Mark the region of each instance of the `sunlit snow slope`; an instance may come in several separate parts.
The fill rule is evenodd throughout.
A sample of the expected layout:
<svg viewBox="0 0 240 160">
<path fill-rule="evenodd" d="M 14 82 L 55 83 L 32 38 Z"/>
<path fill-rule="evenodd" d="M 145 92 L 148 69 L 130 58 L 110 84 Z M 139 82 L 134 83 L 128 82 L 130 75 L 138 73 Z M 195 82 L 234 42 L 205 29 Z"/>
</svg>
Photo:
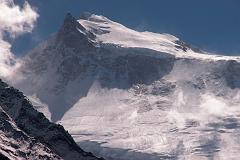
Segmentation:
<svg viewBox="0 0 240 160">
<path fill-rule="evenodd" d="M 21 60 L 21 67 L 8 79 L 14 85 L 22 90 L 34 102 L 35 106 L 53 121 L 62 124 L 70 133 L 82 148 L 109 159 L 126 160 L 191 159 L 195 160 L 200 159 L 239 159 L 240 155 L 240 103 L 240 66 L 239 57 L 231 57 L 211 55 L 189 45 L 171 35 L 146 32 L 137 32 L 101 16 L 85 14 L 78 21 L 68 13 L 59 31 L 47 41 L 40 45 Z"/>
</svg>

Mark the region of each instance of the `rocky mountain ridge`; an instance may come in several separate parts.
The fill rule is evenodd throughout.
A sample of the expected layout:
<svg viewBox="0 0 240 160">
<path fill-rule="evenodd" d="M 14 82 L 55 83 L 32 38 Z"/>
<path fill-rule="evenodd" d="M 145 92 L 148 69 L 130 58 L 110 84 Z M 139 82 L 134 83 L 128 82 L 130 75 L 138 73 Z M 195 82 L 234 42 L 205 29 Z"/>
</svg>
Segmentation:
<svg viewBox="0 0 240 160">
<path fill-rule="evenodd" d="M 79 148 L 70 135 L 66 132 L 62 126 L 51 123 L 45 116 L 34 109 L 32 105 L 26 97 L 20 92 L 12 87 L 10 87 L 5 83 L 0 80 L 0 123 L 1 121 L 0 130 L 0 152 L 1 156 L 5 159 L 58 159 L 81 160 L 79 159 L 88 160 L 95 160 L 100 159 L 95 157 L 90 153 L 85 152 Z"/>
</svg>

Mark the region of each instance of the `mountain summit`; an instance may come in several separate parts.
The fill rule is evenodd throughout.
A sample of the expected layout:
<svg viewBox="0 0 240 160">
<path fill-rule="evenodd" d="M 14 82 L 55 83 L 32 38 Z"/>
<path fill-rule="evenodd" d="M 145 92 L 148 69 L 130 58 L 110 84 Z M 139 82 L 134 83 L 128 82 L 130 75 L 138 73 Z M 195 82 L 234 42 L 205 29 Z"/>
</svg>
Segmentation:
<svg viewBox="0 0 240 160">
<path fill-rule="evenodd" d="M 61 42 L 63 44 L 67 47 L 71 48 L 86 49 L 90 48 L 94 46 L 94 42 L 95 37 L 92 33 L 88 31 L 69 13 L 67 13 L 64 20 L 63 24 L 59 31 L 57 35 L 57 42 Z"/>
<path fill-rule="evenodd" d="M 139 32 L 126 27 L 103 16 L 88 14 L 83 15 L 81 19 L 77 20 L 68 13 L 58 32 L 21 59 L 22 65 L 15 72 L 15 76 L 11 77 L 10 82 L 25 93 L 34 105 L 36 109 L 42 112 L 53 122 L 60 123 L 69 130 L 75 141 L 84 149 L 107 159 L 135 160 L 184 159 L 238 159 L 240 146 L 238 142 L 239 136 L 240 116 L 240 83 L 239 79 L 240 57 L 221 56 L 205 53 L 183 42 L 178 38 L 172 35 L 148 32 Z"/>
</svg>

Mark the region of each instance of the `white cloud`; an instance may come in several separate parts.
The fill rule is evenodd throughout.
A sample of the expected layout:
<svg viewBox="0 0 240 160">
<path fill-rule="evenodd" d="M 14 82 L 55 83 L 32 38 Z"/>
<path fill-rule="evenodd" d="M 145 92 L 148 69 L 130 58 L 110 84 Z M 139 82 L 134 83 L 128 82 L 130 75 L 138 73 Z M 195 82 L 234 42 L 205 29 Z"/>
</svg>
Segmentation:
<svg viewBox="0 0 240 160">
<path fill-rule="evenodd" d="M 20 6 L 13 4 L 15 3 L 11 0 L 0 0 L 0 12 L 1 10 L 0 19 L 0 32 L 5 31 L 9 32 L 12 36 L 15 36 L 23 33 L 30 32 L 31 32 L 33 28 L 37 18 L 38 18 L 38 15 L 34 9 L 26 2 L 22 8 L 20 8 Z"/>
<path fill-rule="evenodd" d="M 24 4 L 22 8 L 18 5 L 14 4 L 13 0 L 0 0 L 0 76 L 3 77 L 9 76 L 13 69 L 13 68 L 17 66 L 16 64 L 16 60 L 11 52 L 11 44 L 8 42 L 4 40 L 4 34 L 7 33 L 11 38 L 15 38 L 20 35 L 29 32 L 31 32 L 35 25 L 36 19 L 37 21 L 38 16 L 37 12 L 26 2 Z"/>
</svg>

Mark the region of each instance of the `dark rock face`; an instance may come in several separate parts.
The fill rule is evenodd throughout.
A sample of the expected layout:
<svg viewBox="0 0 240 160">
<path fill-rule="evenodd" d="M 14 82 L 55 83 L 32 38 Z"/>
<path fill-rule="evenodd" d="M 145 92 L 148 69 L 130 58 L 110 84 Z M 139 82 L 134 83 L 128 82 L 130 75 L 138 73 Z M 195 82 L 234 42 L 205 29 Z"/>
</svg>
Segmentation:
<svg viewBox="0 0 240 160">
<path fill-rule="evenodd" d="M 178 40 L 174 42 L 177 44 L 175 47 L 180 49 L 184 51 L 185 52 L 189 49 L 190 49 L 198 53 L 203 53 L 203 51 L 198 48 L 191 45 L 180 40 Z"/>
<path fill-rule="evenodd" d="M 68 13 L 65 18 L 64 22 L 57 35 L 57 42 L 65 45 L 65 47 L 82 49 L 87 50 L 91 50 L 94 46 L 93 40 L 95 39 L 95 35 L 90 32 L 89 32 L 79 23 L 77 21 L 70 13 Z"/>
<path fill-rule="evenodd" d="M 236 88 L 240 88 L 240 63 L 237 62 L 232 60 L 233 61 L 229 61 L 227 64 L 226 70 L 225 74 L 226 74 L 225 76 L 228 86 L 232 88 L 232 89 Z"/>
<path fill-rule="evenodd" d="M 5 156 L 1 154 L 0 155 L 0 159 L 3 160 L 11 160 Z"/>
<path fill-rule="evenodd" d="M 127 67 L 123 68 L 126 70 L 123 72 L 127 73 L 128 81 L 131 87 L 134 84 L 150 84 L 159 79 L 170 72 L 173 66 L 174 60 L 174 59 L 169 58 L 157 59 L 153 57 L 150 57 L 141 55 L 138 56 L 131 56 L 121 57 L 123 61 L 122 64 L 123 64 Z"/>
<path fill-rule="evenodd" d="M 91 153 L 84 152 L 74 141 L 71 136 L 67 133 L 61 125 L 54 124 L 49 121 L 43 114 L 35 110 L 31 104 L 22 93 L 0 81 L 0 120 L 1 124 L 0 129 L 0 136 L 8 137 L 4 139 L 12 139 L 14 140 L 4 141 L 1 143 L 8 145 L 7 143 L 17 150 L 17 152 L 13 153 L 7 148 L 0 148 L 0 153 L 7 153 L 11 157 L 18 157 L 34 159 L 54 159 L 85 160 L 94 160 L 99 158 L 94 157 Z M 28 147 L 28 150 L 20 150 L 21 147 Z"/>
<path fill-rule="evenodd" d="M 94 52 L 85 52 L 81 51 L 66 57 L 67 58 L 62 58 L 61 62 L 57 68 L 57 74 L 64 85 L 62 85 L 62 88 L 70 82 L 86 74 L 88 74 L 84 76 L 89 76 L 97 77 L 99 82 L 103 87 L 112 88 L 129 88 L 136 84 L 150 84 L 166 75 L 171 71 L 175 61 L 174 57 L 166 54 L 166 56 L 160 57 L 151 56 L 151 54 L 159 54 L 152 50 L 142 49 L 137 48 L 119 49 L 116 47 L 110 49 L 104 48 L 100 48 Z M 141 53 L 143 54 L 136 54 Z"/>
</svg>

